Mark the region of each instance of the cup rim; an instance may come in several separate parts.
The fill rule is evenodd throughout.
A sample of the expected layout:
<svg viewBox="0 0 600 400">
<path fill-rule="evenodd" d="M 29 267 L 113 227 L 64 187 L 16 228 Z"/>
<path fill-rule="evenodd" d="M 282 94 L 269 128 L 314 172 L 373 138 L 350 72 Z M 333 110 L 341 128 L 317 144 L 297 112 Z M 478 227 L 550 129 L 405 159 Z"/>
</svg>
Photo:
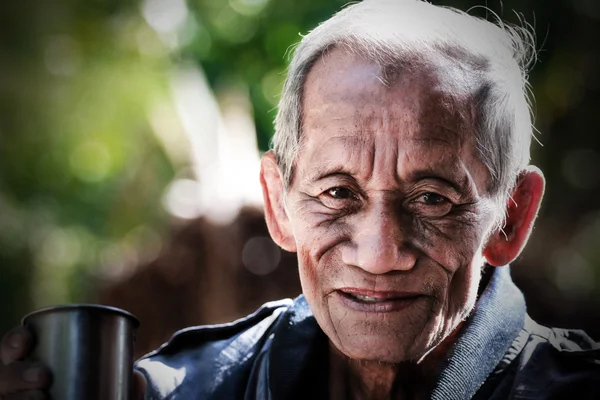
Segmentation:
<svg viewBox="0 0 600 400">
<path fill-rule="evenodd" d="M 126 317 L 133 321 L 135 327 L 137 328 L 140 324 L 138 318 L 132 313 L 120 308 L 100 304 L 82 303 L 77 303 L 75 304 L 69 304 L 49 306 L 38 309 L 27 314 L 21 320 L 22 325 L 25 325 L 27 320 L 38 315 L 52 312 L 69 311 L 73 310 L 102 311 L 109 311 Z"/>
</svg>

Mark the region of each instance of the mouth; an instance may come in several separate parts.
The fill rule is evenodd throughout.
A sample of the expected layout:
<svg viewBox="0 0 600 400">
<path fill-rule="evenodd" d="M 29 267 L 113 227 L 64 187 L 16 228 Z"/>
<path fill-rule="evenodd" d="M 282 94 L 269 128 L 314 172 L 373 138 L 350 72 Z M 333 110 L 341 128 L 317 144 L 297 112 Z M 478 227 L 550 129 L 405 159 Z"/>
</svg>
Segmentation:
<svg viewBox="0 0 600 400">
<path fill-rule="evenodd" d="M 343 288 L 337 290 L 336 293 L 344 305 L 353 310 L 367 312 L 374 312 L 378 313 L 398 311 L 406 308 L 410 306 L 420 299 L 426 297 L 422 294 L 414 293 L 383 291 L 374 291 L 356 288 Z"/>
</svg>

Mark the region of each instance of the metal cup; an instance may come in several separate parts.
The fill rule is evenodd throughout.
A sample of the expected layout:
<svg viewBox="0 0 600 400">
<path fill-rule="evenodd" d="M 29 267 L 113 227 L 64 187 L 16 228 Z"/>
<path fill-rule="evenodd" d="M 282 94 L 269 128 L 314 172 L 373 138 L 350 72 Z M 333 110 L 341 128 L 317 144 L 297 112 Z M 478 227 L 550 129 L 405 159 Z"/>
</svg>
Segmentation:
<svg viewBox="0 0 600 400">
<path fill-rule="evenodd" d="M 24 317 L 22 322 L 34 335 L 35 345 L 29 359 L 41 362 L 49 368 L 53 375 L 53 381 L 49 391 L 52 400 L 130 400 L 132 392 L 132 381 L 135 332 L 139 324 L 135 316 L 121 309 L 106 306 L 86 304 L 76 304 L 45 308 L 31 313 Z"/>
</svg>

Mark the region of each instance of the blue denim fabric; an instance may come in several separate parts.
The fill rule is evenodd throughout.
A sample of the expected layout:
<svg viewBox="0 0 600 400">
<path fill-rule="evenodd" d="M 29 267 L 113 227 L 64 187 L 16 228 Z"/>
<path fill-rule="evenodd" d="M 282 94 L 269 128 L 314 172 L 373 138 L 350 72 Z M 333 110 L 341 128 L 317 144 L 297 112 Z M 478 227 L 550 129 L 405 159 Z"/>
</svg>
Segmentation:
<svg viewBox="0 0 600 400">
<path fill-rule="evenodd" d="M 432 399 L 470 399 L 485 381 L 488 376 L 497 366 L 523 327 L 526 311 L 523 295 L 510 278 L 508 268 L 497 268 L 486 288 L 476 305 L 475 309 L 461 335 L 450 352 L 447 360 L 440 368 L 440 374 L 432 394 Z"/>
<path fill-rule="evenodd" d="M 297 299 L 268 303 L 252 315 L 230 324 L 190 328 L 176 333 L 168 343 L 138 361 L 136 367 L 148 380 L 147 400 L 180 399 L 234 399 L 257 400 L 328 399 L 328 341 L 315 320 L 304 297 L 300 295 Z M 440 366 L 430 398 L 443 400 L 482 399 L 600 399 L 600 347 L 582 332 L 548 328 L 538 325 L 527 316 L 523 295 L 511 280 L 508 267 L 495 269 L 472 314 L 467 321 L 458 339 Z"/>
</svg>

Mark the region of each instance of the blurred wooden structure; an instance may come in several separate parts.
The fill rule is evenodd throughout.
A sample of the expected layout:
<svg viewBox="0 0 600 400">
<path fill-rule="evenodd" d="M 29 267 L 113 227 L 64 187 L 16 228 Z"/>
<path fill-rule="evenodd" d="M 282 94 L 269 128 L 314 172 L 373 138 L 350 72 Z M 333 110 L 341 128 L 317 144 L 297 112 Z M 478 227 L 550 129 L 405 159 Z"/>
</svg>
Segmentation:
<svg viewBox="0 0 600 400">
<path fill-rule="evenodd" d="M 100 290 L 99 299 L 101 303 L 124 308 L 134 313 L 141 321 L 136 347 L 137 357 L 157 347 L 168 339 L 176 330 L 195 325 L 228 322 L 250 313 L 267 301 L 296 296 L 301 292 L 297 271 L 296 255 L 281 251 L 281 259 L 273 272 L 263 275 L 258 275 L 250 271 L 244 264 L 242 258 L 244 247 L 251 238 L 269 238 L 262 211 L 252 208 L 244 208 L 231 225 L 217 226 L 202 218 L 190 222 L 173 235 L 171 243 L 154 262 L 137 268 L 135 273 L 123 280 L 106 286 Z"/>
</svg>

